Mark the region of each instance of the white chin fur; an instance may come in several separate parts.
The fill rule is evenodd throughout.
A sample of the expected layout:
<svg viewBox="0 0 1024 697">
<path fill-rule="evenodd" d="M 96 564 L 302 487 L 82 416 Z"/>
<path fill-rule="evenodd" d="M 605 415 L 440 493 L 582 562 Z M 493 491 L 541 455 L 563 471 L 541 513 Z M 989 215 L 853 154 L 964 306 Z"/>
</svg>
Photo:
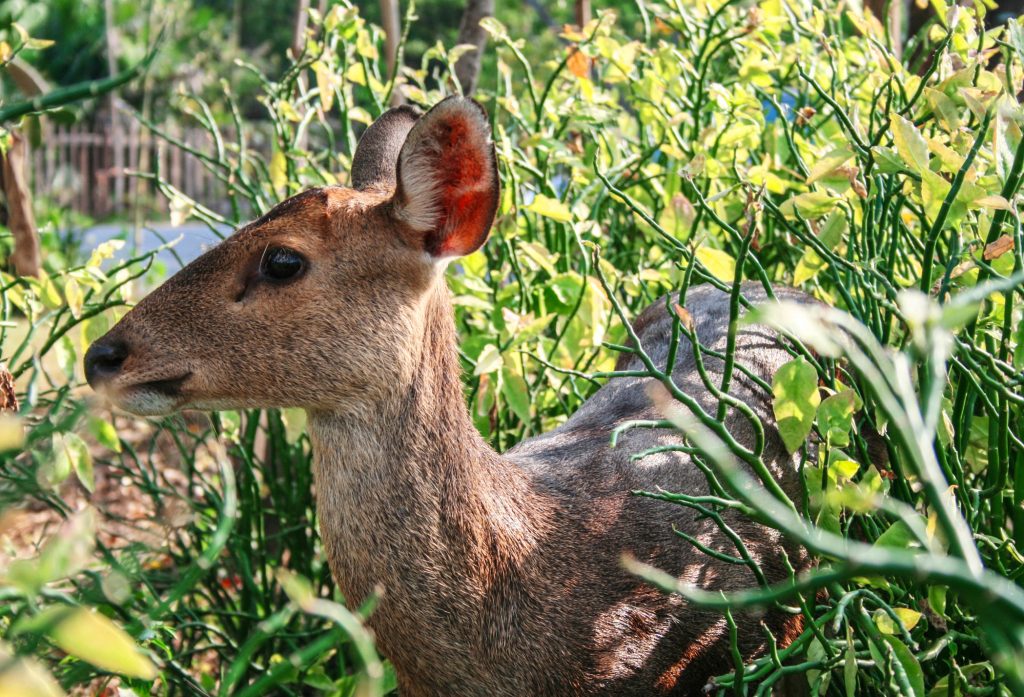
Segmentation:
<svg viewBox="0 0 1024 697">
<path fill-rule="evenodd" d="M 142 416 L 161 416 L 170 414 L 176 411 L 181 407 L 180 398 L 170 396 L 156 391 L 144 389 L 134 389 L 114 394 L 107 393 L 106 397 L 118 408 L 131 413 Z"/>
</svg>

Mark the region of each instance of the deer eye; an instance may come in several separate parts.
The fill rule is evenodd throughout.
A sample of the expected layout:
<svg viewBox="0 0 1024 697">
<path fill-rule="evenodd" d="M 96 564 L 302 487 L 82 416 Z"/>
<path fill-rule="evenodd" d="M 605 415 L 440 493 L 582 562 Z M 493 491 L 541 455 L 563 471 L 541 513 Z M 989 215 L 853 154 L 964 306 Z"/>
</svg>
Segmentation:
<svg viewBox="0 0 1024 697">
<path fill-rule="evenodd" d="M 260 268 L 261 274 L 268 278 L 280 281 L 287 280 L 296 276 L 302 271 L 305 265 L 305 260 L 301 255 L 289 249 L 280 247 L 268 250 L 262 259 Z"/>
</svg>

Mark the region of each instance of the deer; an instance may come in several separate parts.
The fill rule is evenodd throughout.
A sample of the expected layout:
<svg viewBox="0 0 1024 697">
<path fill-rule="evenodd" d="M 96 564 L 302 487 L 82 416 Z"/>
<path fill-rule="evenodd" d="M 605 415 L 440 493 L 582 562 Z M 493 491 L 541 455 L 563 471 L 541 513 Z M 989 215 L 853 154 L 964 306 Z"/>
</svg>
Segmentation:
<svg viewBox="0 0 1024 697">
<path fill-rule="evenodd" d="M 349 186 L 314 188 L 287 199 L 195 259 L 135 305 L 83 358 L 87 382 L 117 408 L 146 417 L 188 409 L 302 408 L 307 413 L 319 526 L 331 572 L 346 602 L 355 605 L 381 588 L 380 602 L 366 621 L 381 653 L 392 662 L 402 697 L 569 695 L 699 695 L 711 676 L 733 669 L 728 626 L 723 614 L 658 590 L 622 566 L 623 555 L 665 570 L 681 582 L 717 592 L 757 587 L 749 567 L 724 561 L 737 548 L 715 523 L 692 510 L 631 492 L 658 490 L 708 494 L 708 480 L 686 452 L 666 451 L 631 460 L 638 451 L 686 442 L 680 431 L 664 428 L 625 430 L 613 449 L 609 434 L 628 420 L 661 418 L 648 395 L 649 377 L 619 377 L 606 382 L 562 425 L 499 454 L 475 429 L 467 407 L 446 265 L 485 244 L 499 204 L 499 174 L 488 114 L 472 99 L 453 95 L 423 113 L 406 105 L 385 112 L 363 132 L 352 158 Z M 770 381 L 776 369 L 791 358 L 778 335 L 762 325 L 741 325 L 734 336 L 737 370 L 730 389 L 766 426 L 763 461 L 787 494 L 798 495 L 798 460 L 783 447 L 772 416 L 771 397 L 751 376 Z M 721 514 L 772 583 L 783 581 L 810 564 L 807 553 L 769 527 L 727 510 Z M 690 287 L 685 301 L 696 335 L 704 347 L 724 351 L 730 324 L 729 294 L 711 284 Z M 785 645 L 803 632 L 800 615 L 779 607 L 735 613 L 739 647 L 745 661 L 766 651 L 765 626 Z M 631 326 L 653 361 L 665 364 L 674 321 L 662 300 L 638 315 Z M 673 374 L 677 385 L 709 411 L 718 406 L 698 377 L 692 351 L 680 346 Z M 750 424 L 730 410 L 723 422 L 749 447 L 754 437 Z M 767 299 L 762 286 L 744 284 L 743 293 L 753 304 Z M 679 531 L 722 555 L 710 556 L 679 539 Z M 619 369 L 642 370 L 635 354 L 622 353 Z M 706 357 L 708 373 L 720 380 L 723 362 Z M 780 287 L 775 295 L 803 302 L 809 296 Z"/>
</svg>

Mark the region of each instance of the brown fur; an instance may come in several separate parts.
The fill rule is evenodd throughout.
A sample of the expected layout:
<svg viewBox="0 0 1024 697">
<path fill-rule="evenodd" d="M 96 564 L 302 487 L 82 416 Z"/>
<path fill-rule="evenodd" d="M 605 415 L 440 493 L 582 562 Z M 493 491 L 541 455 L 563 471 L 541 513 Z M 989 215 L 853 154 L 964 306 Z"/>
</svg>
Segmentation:
<svg viewBox="0 0 1024 697">
<path fill-rule="evenodd" d="M 120 346 L 126 355 L 116 371 L 90 372 L 93 384 L 127 409 L 152 413 L 182 408 L 303 407 L 309 412 L 321 533 L 333 573 L 348 602 L 357 604 L 380 585 L 386 594 L 369 621 L 383 654 L 394 662 L 403 696 L 480 695 L 699 695 L 709 676 L 731 669 L 727 629 L 722 615 L 652 589 L 619 565 L 624 552 L 706 589 L 741 589 L 756 585 L 750 570 L 707 557 L 674 535 L 673 526 L 728 554 L 736 551 L 713 523 L 675 505 L 630 495 L 630 490 L 658 488 L 695 494 L 708 492 L 704 476 L 683 453 L 663 453 L 633 462 L 631 453 L 680 440 L 672 430 L 630 430 L 615 450 L 608 446 L 611 429 L 629 419 L 655 417 L 642 379 L 618 379 L 603 387 L 563 426 L 499 455 L 476 432 L 465 405 L 450 297 L 438 264 L 426 254 L 432 241 L 396 221 L 387 183 L 394 166 L 388 162 L 360 191 L 329 187 L 294 197 L 198 259 L 141 302 L 90 353 Z M 781 549 L 799 569 L 807 557 L 773 531 L 727 511 L 724 519 L 741 536 L 772 582 L 786 578 Z M 731 390 L 769 424 L 765 461 L 787 490 L 798 491 L 794 464 L 771 425 L 770 397 L 738 373 Z M 686 303 L 703 344 L 722 350 L 729 322 L 727 295 L 708 286 L 690 290 Z M 788 357 L 771 333 L 756 325 L 738 332 L 738 360 L 767 380 Z M 796 636 L 800 621 L 779 611 L 738 613 L 741 651 L 749 657 L 765 650 L 761 621 L 786 640 Z M 284 284 L 268 283 L 259 273 L 261 256 L 277 245 L 299 251 L 310 263 L 304 275 Z M 661 302 L 641 316 L 641 343 L 656 361 L 665 361 L 672 320 Z M 700 382 L 686 345 L 677 360 L 677 383 L 710 410 L 715 404 Z M 726 422 L 740 440 L 752 442 L 750 426 L 732 412 Z M 764 298 L 756 287 L 743 288 L 752 301 Z M 708 359 L 713 377 L 721 365 Z"/>
</svg>

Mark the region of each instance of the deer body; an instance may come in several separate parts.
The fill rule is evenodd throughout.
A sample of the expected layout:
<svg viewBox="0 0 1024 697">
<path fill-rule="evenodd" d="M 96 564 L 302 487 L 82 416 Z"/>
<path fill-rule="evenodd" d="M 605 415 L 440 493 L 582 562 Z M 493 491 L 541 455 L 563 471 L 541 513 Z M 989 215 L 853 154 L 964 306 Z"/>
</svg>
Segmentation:
<svg viewBox="0 0 1024 697">
<path fill-rule="evenodd" d="M 86 376 L 119 405 L 140 413 L 164 413 L 175 409 L 302 406 L 309 415 L 321 533 L 334 576 L 348 601 L 356 604 L 380 587 L 384 595 L 369 621 L 381 650 L 395 664 L 402 696 L 699 694 L 709 677 L 730 668 L 728 629 L 720 613 L 705 611 L 651 588 L 620 565 L 626 553 L 705 589 L 736 590 L 757 585 L 749 568 L 708 557 L 678 537 L 672 526 L 733 557 L 737 548 L 712 522 L 687 509 L 629 493 L 660 488 L 697 495 L 709 492 L 705 477 L 685 453 L 664 451 L 633 462 L 630 455 L 650 447 L 682 442 L 673 430 L 631 429 L 610 449 L 611 429 L 627 420 L 659 418 L 647 396 L 648 378 L 620 378 L 604 386 L 563 426 L 498 455 L 481 439 L 466 410 L 451 305 L 438 259 L 474 251 L 485 239 L 498 198 L 493 156 L 479 110 L 468 100 L 449 99 L 421 118 L 401 108 L 385 114 L 363 138 L 353 164 L 353 189 L 320 189 L 289 200 L 182 271 L 140 304 L 89 351 Z M 725 518 L 772 582 L 788 578 L 781 550 L 799 570 L 807 559 L 767 528 L 726 512 Z M 729 322 L 728 295 L 710 287 L 696 287 L 685 300 L 703 345 L 723 351 Z M 737 361 L 766 381 L 789 356 L 766 329 L 751 325 L 737 334 Z M 792 615 L 750 613 L 736 616 L 745 658 L 764 649 L 762 620 L 785 642 L 801 629 Z M 644 349 L 662 366 L 666 362 L 672 322 L 662 302 L 639 316 L 635 325 Z M 764 460 L 786 490 L 797 492 L 795 464 L 769 426 Z M 674 372 L 677 385 L 713 410 L 684 339 Z M 730 391 L 771 425 L 770 396 L 737 372 Z M 750 426 L 731 412 L 725 423 L 741 442 L 752 443 Z M 705 359 L 713 380 L 720 380 L 720 361 Z M 744 287 L 748 300 L 763 299 L 763 291 Z"/>
<path fill-rule="evenodd" d="M 646 448 L 681 442 L 671 430 L 634 430 L 622 437 L 616 449 L 608 447 L 612 428 L 627 420 L 659 418 L 645 392 L 650 379 L 618 379 L 601 388 L 565 425 L 498 456 L 480 437 L 466 412 L 447 291 L 440 286 L 427 312 L 428 328 L 414 380 L 397 388 L 382 410 L 356 422 L 329 412 L 311 412 L 309 424 L 314 447 L 321 529 L 333 571 L 348 599 L 364 598 L 380 583 L 386 595 L 370 621 L 383 651 L 402 671 L 403 695 L 698 694 L 710 675 L 729 669 L 728 631 L 721 613 L 701 610 L 651 588 L 621 567 L 620 556 L 626 552 L 704 588 L 735 589 L 755 585 L 749 569 L 714 560 L 681 542 L 673 526 L 734 557 L 737 551 L 712 522 L 671 504 L 629 495 L 630 491 L 663 489 L 697 495 L 709 493 L 704 476 L 682 453 L 666 453 L 631 462 L 630 455 Z M 729 319 L 728 296 L 708 286 L 692 289 L 688 304 L 704 345 L 722 351 Z M 740 361 L 765 378 L 790 357 L 765 330 L 752 326 L 739 334 Z M 773 581 L 787 578 L 776 534 L 735 515 L 729 521 Z M 672 322 L 662 302 L 654 304 L 641 319 L 641 340 L 656 362 L 666 360 Z M 733 390 L 767 421 L 771 412 L 770 396 L 743 380 Z M 680 385 L 693 395 L 705 394 L 685 345 L 676 366 Z M 782 481 L 795 485 L 795 468 L 776 438 L 766 458 Z M 748 654 L 763 645 L 760 616 L 739 617 Z M 768 617 L 777 636 L 791 638 L 800 625 L 790 617 Z M 790 560 L 799 567 L 801 554 L 790 547 Z M 745 290 L 750 299 L 764 298 L 752 287 Z M 716 361 L 706 359 L 715 380 Z"/>
</svg>

